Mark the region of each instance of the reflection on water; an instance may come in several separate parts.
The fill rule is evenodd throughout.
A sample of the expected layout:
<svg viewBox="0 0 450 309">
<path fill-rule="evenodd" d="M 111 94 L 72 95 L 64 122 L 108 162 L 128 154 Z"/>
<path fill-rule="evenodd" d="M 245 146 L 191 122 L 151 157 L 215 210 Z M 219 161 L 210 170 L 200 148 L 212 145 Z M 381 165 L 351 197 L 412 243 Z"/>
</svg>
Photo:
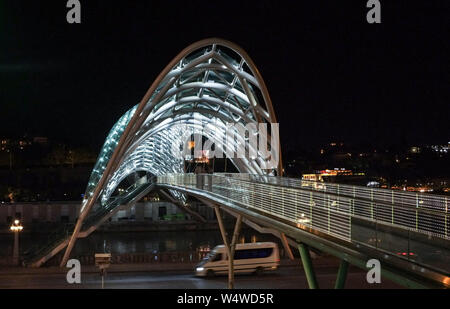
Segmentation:
<svg viewBox="0 0 450 309">
<path fill-rule="evenodd" d="M 132 233 L 122 232 L 96 232 L 84 239 L 79 239 L 76 243 L 73 253 L 75 255 L 88 255 L 97 252 L 109 252 L 115 254 L 138 253 L 148 253 L 184 251 L 196 251 L 202 249 L 212 248 L 223 243 L 219 230 L 209 230 L 207 231 L 181 231 L 159 232 L 136 232 Z M 282 245 L 277 238 L 271 235 L 264 234 L 260 234 L 252 230 L 244 230 L 239 238 L 240 243 L 245 242 L 272 241 L 276 242 L 280 246 Z M 12 255 L 13 239 L 12 235 L 0 235 L 0 256 Z M 25 234 L 20 236 L 20 247 L 22 252 L 24 251 L 41 239 L 45 239 L 46 235 L 35 235 Z"/>
<path fill-rule="evenodd" d="M 110 252 L 114 254 L 133 253 L 148 253 L 163 252 L 186 251 L 194 251 L 203 248 L 212 248 L 223 243 L 220 232 L 218 231 L 184 231 L 174 232 L 150 232 L 128 233 L 107 233 L 103 232 L 95 233 L 88 238 L 77 241 L 74 254 L 85 254 L 95 252 Z M 253 231 L 244 231 L 243 235 L 240 239 L 241 242 L 274 241 L 278 242 L 278 239 L 270 235 L 262 235 Z"/>
</svg>

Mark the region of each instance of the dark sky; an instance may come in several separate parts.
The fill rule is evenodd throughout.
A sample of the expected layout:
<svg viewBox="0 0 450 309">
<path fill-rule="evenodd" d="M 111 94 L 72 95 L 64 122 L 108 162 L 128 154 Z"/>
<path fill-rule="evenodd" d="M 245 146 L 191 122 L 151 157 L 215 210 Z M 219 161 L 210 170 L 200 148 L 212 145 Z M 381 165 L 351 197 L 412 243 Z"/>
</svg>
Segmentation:
<svg viewBox="0 0 450 309">
<path fill-rule="evenodd" d="M 154 79 L 170 60 L 187 45 L 206 37 L 220 37 L 233 41 L 245 49 L 258 67 L 268 87 L 280 125 L 283 148 L 309 148 L 335 140 L 356 143 L 391 145 L 401 142 L 413 143 L 445 143 L 450 141 L 449 106 L 450 100 L 450 1 L 382 1 L 382 24 L 370 25 L 366 22 L 366 1 L 169 1 L 106 1 L 82 0 L 82 25 L 66 23 L 66 1 L 14 1 L 0 1 L 0 136 L 42 135 L 99 149 L 108 131 L 123 112 L 139 102 Z"/>
</svg>

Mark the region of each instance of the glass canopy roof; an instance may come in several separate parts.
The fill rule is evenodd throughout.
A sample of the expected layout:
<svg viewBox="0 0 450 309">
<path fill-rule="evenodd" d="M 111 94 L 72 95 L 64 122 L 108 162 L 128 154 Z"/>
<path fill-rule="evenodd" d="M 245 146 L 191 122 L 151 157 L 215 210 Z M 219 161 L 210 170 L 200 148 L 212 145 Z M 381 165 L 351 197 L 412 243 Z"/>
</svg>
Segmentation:
<svg viewBox="0 0 450 309">
<path fill-rule="evenodd" d="M 208 39 L 193 44 L 182 51 L 161 73 L 149 89 L 141 102 L 130 109 L 119 119 L 108 134 L 91 175 L 86 190 L 81 211 L 91 207 L 100 197 L 101 205 L 105 205 L 121 181 L 129 175 L 138 171 L 144 171 L 154 175 L 162 175 L 168 173 L 183 173 L 184 165 L 180 147 L 191 134 L 200 134 L 214 141 L 221 139 L 229 125 L 239 123 L 243 125 L 265 123 L 277 123 L 268 92 L 258 71 L 252 61 L 242 49 L 233 43 L 219 39 Z M 278 159 L 278 168 L 267 170 L 262 163 L 266 160 L 259 152 L 257 158 L 229 158 L 240 172 L 256 174 L 280 174 L 281 159 L 279 153 L 274 154 Z M 238 144 L 245 141 L 231 141 Z"/>
</svg>

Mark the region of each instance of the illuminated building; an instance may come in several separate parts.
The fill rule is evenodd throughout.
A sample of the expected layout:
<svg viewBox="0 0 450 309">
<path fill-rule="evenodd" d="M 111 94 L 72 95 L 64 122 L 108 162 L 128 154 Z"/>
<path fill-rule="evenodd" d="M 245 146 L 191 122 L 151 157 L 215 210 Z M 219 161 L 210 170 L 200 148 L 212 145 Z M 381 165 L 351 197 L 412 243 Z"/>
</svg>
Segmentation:
<svg viewBox="0 0 450 309">
<path fill-rule="evenodd" d="M 302 180 L 315 181 L 323 181 L 322 175 L 320 174 L 303 174 L 302 176 Z"/>
<path fill-rule="evenodd" d="M 336 168 L 332 170 L 327 169 L 319 172 L 322 177 L 325 176 L 349 176 L 353 175 L 353 174 L 352 170 L 348 170 L 344 168 Z"/>
</svg>

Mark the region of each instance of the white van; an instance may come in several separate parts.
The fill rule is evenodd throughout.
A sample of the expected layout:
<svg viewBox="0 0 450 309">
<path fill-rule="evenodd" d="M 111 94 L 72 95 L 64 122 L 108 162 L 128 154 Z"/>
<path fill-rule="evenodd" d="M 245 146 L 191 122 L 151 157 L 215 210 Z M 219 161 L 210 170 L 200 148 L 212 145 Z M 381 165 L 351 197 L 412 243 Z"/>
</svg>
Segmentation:
<svg viewBox="0 0 450 309">
<path fill-rule="evenodd" d="M 260 273 L 265 270 L 274 270 L 278 268 L 280 260 L 278 247 L 276 243 L 268 242 L 262 242 L 258 243 L 236 244 L 234 259 L 234 269 L 235 273 Z M 225 246 L 223 245 L 218 245 L 196 266 L 196 276 L 213 276 L 217 274 L 228 274 L 228 258 Z"/>
</svg>

